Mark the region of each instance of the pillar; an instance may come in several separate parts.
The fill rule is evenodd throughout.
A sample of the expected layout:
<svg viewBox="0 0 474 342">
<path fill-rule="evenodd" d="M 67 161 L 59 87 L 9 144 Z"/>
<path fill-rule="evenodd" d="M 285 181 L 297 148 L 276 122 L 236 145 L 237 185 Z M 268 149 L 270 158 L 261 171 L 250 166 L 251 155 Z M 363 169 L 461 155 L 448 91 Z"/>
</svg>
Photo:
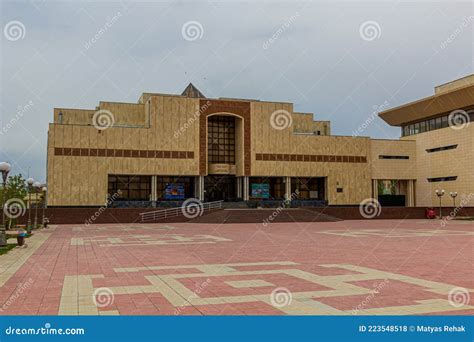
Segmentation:
<svg viewBox="0 0 474 342">
<path fill-rule="evenodd" d="M 373 199 L 379 200 L 378 199 L 378 181 L 377 179 L 373 179 L 372 182 L 372 191 Z"/>
<path fill-rule="evenodd" d="M 406 206 L 410 207 L 415 206 L 415 199 L 414 184 L 414 180 L 408 180 L 407 183 L 407 201 Z"/>
<path fill-rule="evenodd" d="M 152 176 L 151 179 L 151 192 L 150 197 L 152 204 L 153 207 L 156 207 L 157 195 L 157 176 Z"/>
<path fill-rule="evenodd" d="M 238 177 L 236 178 L 237 184 L 237 198 L 241 199 L 243 198 L 242 193 L 243 195 L 242 185 L 243 181 L 242 183 L 242 177 Z"/>
<path fill-rule="evenodd" d="M 195 185 L 195 193 L 194 197 L 200 200 L 200 201 L 204 201 L 204 176 L 196 176 Z"/>
<path fill-rule="evenodd" d="M 243 187 L 242 185 L 243 193 L 243 199 L 244 201 L 248 201 L 249 199 L 249 178 L 248 176 L 244 176 L 242 180 L 243 182 Z"/>
<path fill-rule="evenodd" d="M 282 178 L 284 178 L 285 186 L 285 200 L 289 201 L 290 200 L 291 200 L 292 193 L 291 192 L 291 177 L 286 176 Z"/>
<path fill-rule="evenodd" d="M 199 198 L 200 190 L 200 183 L 199 176 L 195 176 L 194 179 L 194 198 Z"/>
</svg>

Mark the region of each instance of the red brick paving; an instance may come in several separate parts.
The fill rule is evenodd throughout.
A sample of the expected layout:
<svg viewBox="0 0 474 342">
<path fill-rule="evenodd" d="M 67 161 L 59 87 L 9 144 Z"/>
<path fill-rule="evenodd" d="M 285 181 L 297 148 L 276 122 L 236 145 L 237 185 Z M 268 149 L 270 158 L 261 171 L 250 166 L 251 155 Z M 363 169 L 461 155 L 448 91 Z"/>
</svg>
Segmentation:
<svg viewBox="0 0 474 342">
<path fill-rule="evenodd" d="M 269 270 L 297 269 L 321 276 L 354 275 L 361 273 L 335 267 L 321 266 L 328 264 L 348 264 L 451 285 L 468 289 L 474 289 L 474 236 L 468 234 L 474 232 L 474 224 L 451 222 L 445 227 L 441 227 L 438 221 L 402 220 L 365 220 L 355 221 L 300 223 L 274 223 L 265 227 L 260 224 L 199 224 L 183 223 L 167 224 L 175 229 L 157 229 L 164 224 L 141 225 L 137 224 L 110 224 L 85 226 L 77 225 L 61 225 L 54 230 L 51 235 L 0 289 L 0 314 L 23 315 L 54 315 L 59 313 L 61 298 L 65 276 L 84 275 L 104 275 L 92 280 L 93 288 L 107 287 L 150 286 L 146 276 L 195 273 L 200 271 L 191 266 L 259 262 L 294 262 L 292 266 L 280 265 L 232 266 L 235 270 L 263 272 Z M 115 294 L 113 304 L 98 308 L 99 312 L 114 311 L 124 315 L 228 315 L 283 314 L 282 310 L 262 301 L 174 307 L 162 293 L 139 293 L 135 294 Z M 202 298 L 254 295 L 269 295 L 275 287 L 285 287 L 293 293 L 308 291 L 326 291 L 329 287 L 281 273 L 251 275 L 230 275 L 213 277 L 179 278 L 181 283 L 192 292 L 209 278 L 211 282 L 196 295 Z M 425 287 L 391 279 L 371 300 L 364 304 L 365 309 L 417 304 L 418 300 L 447 299 L 445 295 L 426 291 Z M 127 242 L 130 235 L 149 236 L 151 240 L 169 240 L 170 236 L 191 237 L 210 235 L 228 240 L 201 244 L 186 244 L 117 246 L 104 241 L 96 242 L 94 238 L 122 238 Z M 368 295 L 321 296 L 313 299 L 336 309 L 349 311 L 361 303 Z M 387 237 L 385 233 L 401 229 L 416 232 L 429 229 L 442 229 L 448 231 L 465 231 L 467 235 L 458 235 Z M 371 235 L 354 237 L 321 233 L 325 231 L 356 231 L 363 229 L 380 229 L 382 236 Z M 250 288 L 236 288 L 226 283 L 228 281 L 258 279 L 276 285 Z M 185 268 L 164 270 L 149 269 L 132 272 L 116 272 L 117 268 L 172 266 L 191 265 Z M 370 290 L 378 286 L 383 278 L 348 282 Z M 23 284 L 31 278 L 33 284 L 18 296 L 14 295 L 18 284 Z M 474 309 L 436 312 L 426 314 L 474 314 Z M 71 238 L 85 238 L 85 245 L 71 245 Z M 474 305 L 474 293 L 470 292 L 470 301 L 464 305 Z M 127 226 L 134 229 L 124 231 Z"/>
</svg>

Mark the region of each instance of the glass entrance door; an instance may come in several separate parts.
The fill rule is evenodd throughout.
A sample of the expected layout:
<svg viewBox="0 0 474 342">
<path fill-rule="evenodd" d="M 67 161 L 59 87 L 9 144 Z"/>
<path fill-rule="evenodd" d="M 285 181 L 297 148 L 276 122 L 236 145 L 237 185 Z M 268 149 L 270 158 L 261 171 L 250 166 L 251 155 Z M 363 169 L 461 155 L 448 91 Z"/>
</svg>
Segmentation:
<svg viewBox="0 0 474 342">
<path fill-rule="evenodd" d="M 227 201 L 235 201 L 237 196 L 236 195 L 236 177 L 231 175 L 209 175 L 205 177 L 205 202 L 222 200 Z"/>
</svg>

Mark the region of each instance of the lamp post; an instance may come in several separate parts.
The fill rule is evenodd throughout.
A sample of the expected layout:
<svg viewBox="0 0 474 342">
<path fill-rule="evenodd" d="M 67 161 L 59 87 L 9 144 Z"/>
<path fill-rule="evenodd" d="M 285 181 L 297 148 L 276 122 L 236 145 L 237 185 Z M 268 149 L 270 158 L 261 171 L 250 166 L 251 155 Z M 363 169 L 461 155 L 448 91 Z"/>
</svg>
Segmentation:
<svg viewBox="0 0 474 342">
<path fill-rule="evenodd" d="M 38 196 L 39 190 L 41 187 L 41 183 L 39 182 L 35 182 L 33 185 L 35 193 L 35 214 L 34 225 L 34 229 L 37 229 L 38 227 Z"/>
<path fill-rule="evenodd" d="M 5 162 L 0 162 L 0 170 L 2 174 L 3 186 L 2 207 L 2 225 L 4 229 L 6 226 L 6 219 L 5 208 L 4 208 L 6 200 L 6 184 L 8 177 L 8 175 L 11 169 L 11 165 L 9 163 Z"/>
<path fill-rule="evenodd" d="M 458 194 L 457 192 L 450 192 L 450 196 L 452 197 L 453 201 L 453 206 L 456 207 L 456 198 Z"/>
<path fill-rule="evenodd" d="M 28 178 L 26 181 L 28 188 L 28 215 L 27 232 L 30 233 L 31 233 L 32 228 L 31 217 L 31 193 L 32 187 L 35 182 L 33 178 Z"/>
<path fill-rule="evenodd" d="M 46 203 L 46 199 L 47 187 L 43 187 L 42 189 L 43 195 L 43 209 L 42 220 L 43 228 L 46 228 L 45 213 Z"/>
<path fill-rule="evenodd" d="M 441 199 L 444 194 L 445 194 L 445 190 L 435 190 L 435 192 L 439 199 L 439 216 L 441 220 L 442 218 L 442 214 Z"/>
<path fill-rule="evenodd" d="M 9 163 L 5 162 L 0 162 L 0 170 L 2 174 L 3 184 L 2 205 L 2 225 L 0 228 L 0 246 L 6 246 L 7 244 L 6 234 L 5 232 L 6 226 L 5 222 L 6 222 L 5 206 L 6 198 L 6 184 L 8 177 L 8 173 L 9 173 L 11 169 L 11 165 Z"/>
</svg>

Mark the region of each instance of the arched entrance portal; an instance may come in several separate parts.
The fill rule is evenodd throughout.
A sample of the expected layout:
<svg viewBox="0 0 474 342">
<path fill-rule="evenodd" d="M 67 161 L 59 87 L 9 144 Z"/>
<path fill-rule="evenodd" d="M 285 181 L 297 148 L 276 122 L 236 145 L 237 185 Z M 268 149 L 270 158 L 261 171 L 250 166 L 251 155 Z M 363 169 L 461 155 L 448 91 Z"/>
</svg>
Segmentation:
<svg viewBox="0 0 474 342">
<path fill-rule="evenodd" d="M 207 150 L 208 176 L 205 177 L 204 185 L 205 191 L 204 196 L 206 201 L 214 201 L 218 200 L 231 201 L 237 200 L 237 185 L 236 170 L 241 158 L 239 156 L 241 152 L 239 148 L 241 141 L 241 118 L 233 115 L 218 114 L 220 115 L 212 115 L 207 118 Z"/>
</svg>

